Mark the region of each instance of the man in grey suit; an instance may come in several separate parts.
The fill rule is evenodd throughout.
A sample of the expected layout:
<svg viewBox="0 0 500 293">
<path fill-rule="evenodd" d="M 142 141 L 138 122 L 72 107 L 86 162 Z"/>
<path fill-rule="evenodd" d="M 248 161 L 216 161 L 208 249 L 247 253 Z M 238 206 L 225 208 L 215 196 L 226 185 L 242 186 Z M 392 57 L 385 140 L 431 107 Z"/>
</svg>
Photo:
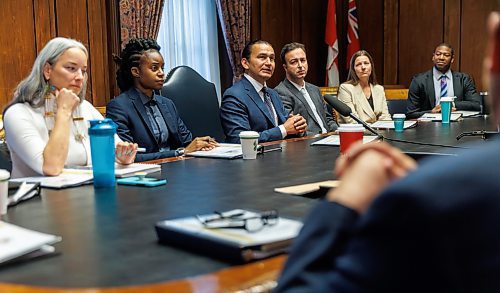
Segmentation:
<svg viewBox="0 0 500 293">
<path fill-rule="evenodd" d="M 451 71 L 450 67 L 454 60 L 454 51 L 450 44 L 442 43 L 435 48 L 432 59 L 434 65 L 431 70 L 419 74 L 414 77 L 410 85 L 408 97 L 407 110 L 407 118 L 417 118 L 428 112 L 437 113 L 441 112 L 440 98 L 444 96 L 455 96 L 454 106 L 454 110 L 459 110 L 480 111 L 481 99 L 477 91 L 473 80 L 466 74 L 459 72 Z"/>
<path fill-rule="evenodd" d="M 281 97 L 286 111 L 295 114 L 299 114 L 306 119 L 308 127 L 307 131 L 307 135 L 330 132 L 337 128 L 337 124 L 325 103 L 318 87 L 304 81 L 307 74 L 308 68 L 305 46 L 302 44 L 293 42 L 285 45 L 281 51 L 280 55 L 286 75 L 285 80 L 280 83 L 275 89 Z"/>
</svg>

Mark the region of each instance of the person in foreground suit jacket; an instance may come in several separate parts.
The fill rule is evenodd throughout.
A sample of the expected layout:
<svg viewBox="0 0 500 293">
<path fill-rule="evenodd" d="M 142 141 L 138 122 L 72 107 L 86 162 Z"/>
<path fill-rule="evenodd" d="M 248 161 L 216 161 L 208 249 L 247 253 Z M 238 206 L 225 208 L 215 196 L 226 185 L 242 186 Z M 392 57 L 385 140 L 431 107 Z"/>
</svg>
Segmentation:
<svg viewBox="0 0 500 293">
<path fill-rule="evenodd" d="M 440 97 L 445 96 L 455 96 L 455 98 L 453 110 L 461 110 L 480 111 L 481 99 L 476 89 L 474 82 L 467 74 L 451 71 L 450 67 L 454 60 L 454 51 L 450 44 L 442 43 L 435 48 L 432 59 L 434 65 L 432 69 L 423 73 L 418 74 L 413 78 L 409 88 L 407 108 L 407 118 L 417 118 L 428 112 L 437 113 L 441 113 Z"/>
<path fill-rule="evenodd" d="M 305 47 L 303 44 L 293 42 L 285 45 L 282 50 L 280 55 L 286 75 L 286 77 L 275 89 L 280 96 L 286 111 L 290 113 L 299 114 L 306 119 L 308 127 L 307 131 L 307 135 L 319 134 L 333 131 L 337 129 L 337 124 L 332 115 L 332 111 L 328 109 L 325 103 L 318 87 L 304 81 L 308 71 L 308 66 Z"/>
<path fill-rule="evenodd" d="M 500 181 L 493 174 L 500 174 L 500 139 L 463 152 L 459 157 L 444 157 L 422 163 L 418 170 L 412 171 L 416 163 L 399 151 L 385 143 L 356 144 L 337 161 L 336 172 L 341 179 L 340 186 L 330 191 L 325 200 L 321 200 L 312 211 L 294 244 L 279 281 L 276 292 L 500 292 L 500 203 Z M 498 29 L 499 13 L 490 15 L 489 26 L 495 28 L 491 33 L 493 58 L 490 53 L 484 63 L 491 71 L 490 92 L 493 99 L 495 114 L 500 115 L 500 33 Z M 500 123 L 499 115 L 494 122 Z"/>
<path fill-rule="evenodd" d="M 122 52 L 120 57 L 114 59 L 120 65 L 117 74 L 117 81 L 122 93 L 117 97 L 111 100 L 106 107 L 106 116 L 114 121 L 118 126 L 117 133 L 122 140 L 133 142 L 146 149 L 146 153 L 138 153 L 135 161 L 143 161 L 183 155 L 183 154 L 199 150 L 209 150 L 217 146 L 215 140 L 207 136 L 193 139 L 191 133 L 187 128 L 178 114 L 174 103 L 168 98 L 155 94 L 154 91 L 162 88 L 165 77 L 163 70 L 164 64 L 163 58 L 159 52 L 160 47 L 153 39 L 131 39 Z"/>
<path fill-rule="evenodd" d="M 243 78 L 225 91 L 222 99 L 220 111 L 221 122 L 226 136 L 226 142 L 233 143 L 240 143 L 239 134 L 242 131 L 255 131 L 259 133 L 259 142 L 263 142 L 279 140 L 291 135 L 301 135 L 305 134 L 307 127 L 306 120 L 300 115 L 288 115 L 284 108 L 279 96 L 274 90 L 267 87 L 266 82 L 273 74 L 275 67 L 275 56 L 273 47 L 267 41 L 257 40 L 247 44 L 242 52 L 241 64 L 245 70 Z"/>
<path fill-rule="evenodd" d="M 348 80 L 340 85 L 338 95 L 338 99 L 350 107 L 353 113 L 362 120 L 369 123 L 373 123 L 379 120 L 392 120 L 389 113 L 384 88 L 380 85 L 378 85 L 375 73 L 373 60 L 370 54 L 366 50 L 361 50 L 354 53 L 350 61 L 350 67 L 348 76 Z M 339 123 L 358 123 L 350 117 L 340 116 Z"/>
</svg>

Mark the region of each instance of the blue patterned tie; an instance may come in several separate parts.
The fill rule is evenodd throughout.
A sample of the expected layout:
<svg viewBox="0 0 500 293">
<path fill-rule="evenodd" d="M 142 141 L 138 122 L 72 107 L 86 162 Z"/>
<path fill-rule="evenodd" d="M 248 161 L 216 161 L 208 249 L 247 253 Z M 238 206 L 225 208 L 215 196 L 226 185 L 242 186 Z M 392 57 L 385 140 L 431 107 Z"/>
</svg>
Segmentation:
<svg viewBox="0 0 500 293">
<path fill-rule="evenodd" d="M 269 112 L 273 118 L 274 125 L 277 125 L 278 122 L 276 113 L 273 110 L 273 106 L 270 95 L 269 94 L 266 87 L 263 87 L 262 90 L 264 98 L 265 103 L 269 111 Z"/>
<path fill-rule="evenodd" d="M 447 79 L 446 75 L 442 75 L 440 79 L 441 90 L 440 91 L 440 97 L 446 97 L 448 93 L 447 90 L 448 86 L 447 83 Z"/>
</svg>

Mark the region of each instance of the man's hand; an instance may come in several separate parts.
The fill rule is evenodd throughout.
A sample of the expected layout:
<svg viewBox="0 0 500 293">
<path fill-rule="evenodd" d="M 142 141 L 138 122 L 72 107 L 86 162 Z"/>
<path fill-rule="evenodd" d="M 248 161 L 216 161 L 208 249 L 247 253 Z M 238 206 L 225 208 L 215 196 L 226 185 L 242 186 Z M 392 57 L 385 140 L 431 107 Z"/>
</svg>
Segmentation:
<svg viewBox="0 0 500 293">
<path fill-rule="evenodd" d="M 440 104 L 436 106 L 430 111 L 433 113 L 440 113 L 441 111 L 441 106 Z M 456 107 L 452 107 L 452 112 L 457 111 Z"/>
<path fill-rule="evenodd" d="M 217 146 L 218 146 L 218 144 L 216 140 L 209 136 L 204 136 L 206 137 L 198 137 L 193 140 L 185 149 L 185 153 L 188 153 L 201 150 L 206 151 L 211 150 Z"/>
<path fill-rule="evenodd" d="M 306 119 L 299 114 L 296 115 L 290 114 L 287 120 L 285 121 L 284 126 L 286 130 L 287 134 L 287 135 L 300 134 L 305 132 L 307 128 L 307 123 Z"/>
<path fill-rule="evenodd" d="M 410 171 L 416 168 L 416 162 L 411 158 L 405 155 L 399 150 L 383 142 L 378 142 L 366 144 L 357 143 L 350 148 L 347 153 L 337 159 L 335 173 L 341 180 L 340 185 L 328 193 L 327 199 L 331 201 L 335 201 L 339 203 L 355 210 L 360 213 L 364 213 L 375 198 L 389 183 L 396 179 L 404 176 Z"/>
</svg>

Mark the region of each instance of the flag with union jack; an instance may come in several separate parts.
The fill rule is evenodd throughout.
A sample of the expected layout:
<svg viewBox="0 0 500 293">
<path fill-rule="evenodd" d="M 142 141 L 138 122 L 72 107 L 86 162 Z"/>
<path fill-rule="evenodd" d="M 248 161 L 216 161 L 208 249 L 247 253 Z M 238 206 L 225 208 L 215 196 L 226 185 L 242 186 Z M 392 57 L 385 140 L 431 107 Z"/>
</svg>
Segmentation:
<svg viewBox="0 0 500 293">
<path fill-rule="evenodd" d="M 354 53 L 360 50 L 359 36 L 358 23 L 357 10 L 355 0 L 349 0 L 348 7 L 348 18 L 347 35 L 348 43 L 346 61 L 348 69 L 351 58 Z"/>
<path fill-rule="evenodd" d="M 336 17 L 335 0 L 329 0 L 328 3 L 326 26 L 325 41 L 328 46 L 328 52 L 326 68 L 326 85 L 331 87 L 332 86 L 338 86 L 339 84 L 338 56 L 339 51 L 338 46 L 337 31 L 336 26 Z"/>
</svg>

